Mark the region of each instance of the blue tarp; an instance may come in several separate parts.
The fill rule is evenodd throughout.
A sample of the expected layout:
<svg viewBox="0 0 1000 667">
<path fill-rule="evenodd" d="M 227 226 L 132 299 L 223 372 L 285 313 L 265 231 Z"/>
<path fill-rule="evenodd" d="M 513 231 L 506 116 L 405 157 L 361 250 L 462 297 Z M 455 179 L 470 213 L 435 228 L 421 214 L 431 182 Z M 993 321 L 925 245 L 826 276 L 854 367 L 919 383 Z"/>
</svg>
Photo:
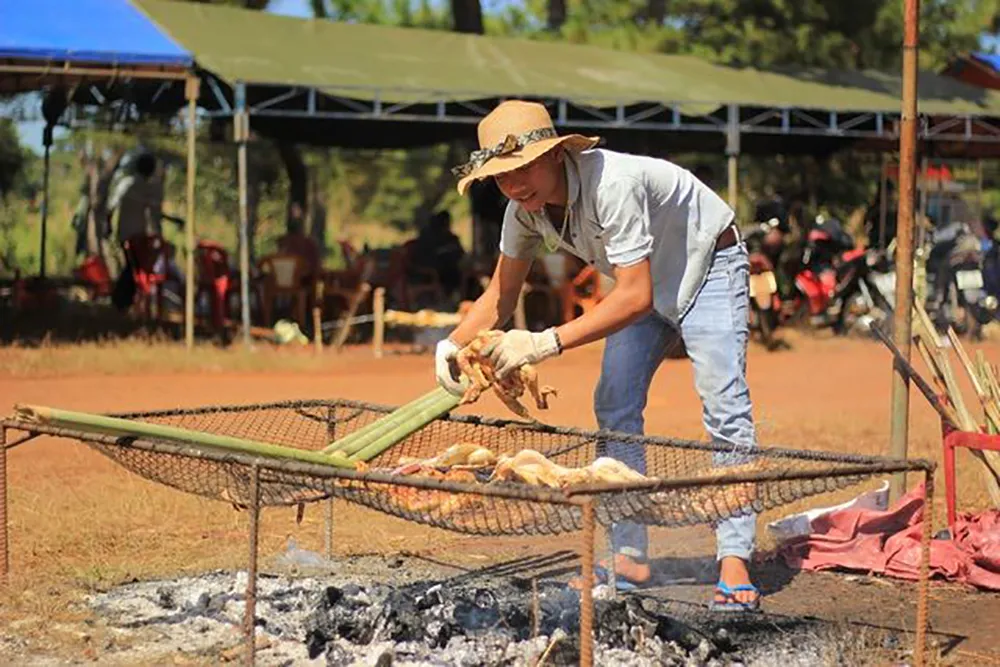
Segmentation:
<svg viewBox="0 0 1000 667">
<path fill-rule="evenodd" d="M 0 0 L 0 57 L 126 65 L 160 65 L 187 66 L 193 62 L 193 56 L 180 46 L 139 9 L 126 0 Z"/>
<path fill-rule="evenodd" d="M 972 54 L 975 59 L 995 70 L 1000 71 L 1000 55 L 981 53 Z"/>
</svg>

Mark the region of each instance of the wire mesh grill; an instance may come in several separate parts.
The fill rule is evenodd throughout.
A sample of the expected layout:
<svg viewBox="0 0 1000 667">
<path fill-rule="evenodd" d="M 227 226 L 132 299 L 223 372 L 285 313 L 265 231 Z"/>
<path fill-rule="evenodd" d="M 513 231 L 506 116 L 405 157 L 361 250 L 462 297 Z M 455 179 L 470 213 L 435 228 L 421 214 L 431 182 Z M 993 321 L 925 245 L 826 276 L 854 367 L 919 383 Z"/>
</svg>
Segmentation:
<svg viewBox="0 0 1000 667">
<path fill-rule="evenodd" d="M 507 420 L 449 415 L 432 422 L 371 461 L 368 472 L 347 471 L 311 464 L 160 442 L 153 439 L 120 438 L 54 429 L 50 433 L 79 439 L 137 475 L 191 493 L 245 507 L 249 502 L 252 476 L 257 470 L 262 506 L 297 505 L 336 496 L 404 519 L 464 533 L 488 535 L 538 535 L 575 531 L 582 527 L 580 504 L 585 497 L 593 500 L 596 518 L 603 526 L 624 520 L 665 527 L 707 523 L 769 509 L 818 494 L 845 488 L 881 472 L 926 468 L 927 462 L 760 447 L 749 451 L 716 444 L 527 424 Z M 120 414 L 114 416 L 316 451 L 391 412 L 393 407 L 343 401 L 301 401 L 278 403 Z M 404 458 L 426 459 L 457 443 L 474 443 L 501 455 L 533 448 L 560 466 L 576 468 L 588 465 L 613 442 L 644 450 L 649 483 L 575 490 L 548 489 L 517 482 L 490 481 L 490 469 L 435 470 L 417 475 L 388 474 Z M 43 426 L 7 421 L 4 425 L 26 431 L 47 432 Z"/>
</svg>

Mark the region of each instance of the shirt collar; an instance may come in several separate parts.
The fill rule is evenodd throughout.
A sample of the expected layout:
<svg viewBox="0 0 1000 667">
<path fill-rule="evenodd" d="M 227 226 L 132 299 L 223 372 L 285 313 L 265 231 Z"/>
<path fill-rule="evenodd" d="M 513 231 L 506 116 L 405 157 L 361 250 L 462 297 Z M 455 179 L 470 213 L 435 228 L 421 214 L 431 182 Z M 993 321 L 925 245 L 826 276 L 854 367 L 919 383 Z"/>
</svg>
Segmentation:
<svg viewBox="0 0 1000 667">
<path fill-rule="evenodd" d="M 572 208 L 576 203 L 579 197 L 581 186 L 578 166 L 574 155 L 568 151 L 564 151 L 564 162 L 567 179 L 567 207 Z"/>
</svg>

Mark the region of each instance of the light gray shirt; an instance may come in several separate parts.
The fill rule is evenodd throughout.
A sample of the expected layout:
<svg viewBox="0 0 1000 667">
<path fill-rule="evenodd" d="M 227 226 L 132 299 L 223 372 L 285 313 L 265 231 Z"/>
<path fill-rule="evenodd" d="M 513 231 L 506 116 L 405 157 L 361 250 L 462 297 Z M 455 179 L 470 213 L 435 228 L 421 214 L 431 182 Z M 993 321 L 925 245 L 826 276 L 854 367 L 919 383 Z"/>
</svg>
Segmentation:
<svg viewBox="0 0 1000 667">
<path fill-rule="evenodd" d="M 514 201 L 508 202 L 501 232 L 500 251 L 511 257 L 529 260 L 534 259 L 543 241 L 550 252 L 562 249 L 595 266 L 598 271 L 613 278 L 615 266 L 627 267 L 649 257 L 654 296 L 654 311 L 677 324 L 689 309 L 709 270 L 717 237 L 735 220 L 734 212 L 724 200 L 687 170 L 667 160 L 598 149 L 575 153 L 565 152 L 568 184 L 568 214 L 565 235 L 559 236 L 564 220 L 551 220 L 544 210 L 532 215 Z"/>
</svg>

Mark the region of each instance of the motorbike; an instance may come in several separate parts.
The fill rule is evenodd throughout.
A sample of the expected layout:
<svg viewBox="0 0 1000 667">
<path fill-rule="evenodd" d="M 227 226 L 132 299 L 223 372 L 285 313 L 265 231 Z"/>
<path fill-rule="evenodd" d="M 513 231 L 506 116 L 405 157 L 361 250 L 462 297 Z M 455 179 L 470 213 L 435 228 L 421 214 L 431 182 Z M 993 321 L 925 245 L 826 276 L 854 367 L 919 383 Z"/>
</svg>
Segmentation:
<svg viewBox="0 0 1000 667">
<path fill-rule="evenodd" d="M 854 239 L 842 227 L 837 219 L 818 216 L 812 229 L 808 232 L 801 270 L 795 277 L 796 294 L 789 307 L 788 317 L 807 321 L 814 328 L 830 328 L 838 335 L 846 334 L 859 322 L 869 323 L 874 319 L 882 320 L 891 313 L 894 278 L 890 261 L 885 253 L 876 249 L 855 248 Z"/>
<path fill-rule="evenodd" d="M 943 332 L 950 326 L 960 335 L 968 335 L 975 339 L 982 338 L 982 328 L 996 318 L 998 310 L 998 298 L 988 291 L 984 269 L 985 257 L 982 244 L 966 223 L 956 221 L 934 229 L 930 241 L 931 245 L 926 265 L 928 281 L 927 308 L 936 327 Z"/>
<path fill-rule="evenodd" d="M 749 318 L 749 330 L 758 332 L 761 341 L 769 351 L 780 347 L 774 333 L 780 322 L 781 303 L 773 258 L 776 248 L 779 253 L 782 239 L 778 218 L 771 218 L 765 222 L 758 223 L 744 232 L 744 239 L 748 246 L 750 275 L 749 284 L 750 307 Z"/>
</svg>

